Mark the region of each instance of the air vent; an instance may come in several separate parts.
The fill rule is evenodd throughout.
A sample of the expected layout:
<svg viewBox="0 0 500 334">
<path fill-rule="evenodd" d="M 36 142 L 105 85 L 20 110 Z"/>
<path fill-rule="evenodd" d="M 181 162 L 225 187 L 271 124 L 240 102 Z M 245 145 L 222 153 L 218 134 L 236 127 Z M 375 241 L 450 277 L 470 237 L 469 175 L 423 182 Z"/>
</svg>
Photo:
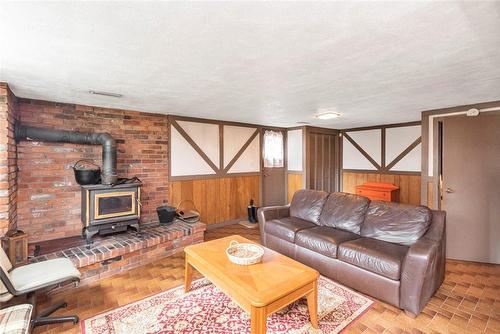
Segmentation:
<svg viewBox="0 0 500 334">
<path fill-rule="evenodd" d="M 120 98 L 124 95 L 121 94 L 108 92 L 98 91 L 91 90 L 90 89 L 89 94 L 96 95 L 98 95 L 110 97 Z"/>
</svg>

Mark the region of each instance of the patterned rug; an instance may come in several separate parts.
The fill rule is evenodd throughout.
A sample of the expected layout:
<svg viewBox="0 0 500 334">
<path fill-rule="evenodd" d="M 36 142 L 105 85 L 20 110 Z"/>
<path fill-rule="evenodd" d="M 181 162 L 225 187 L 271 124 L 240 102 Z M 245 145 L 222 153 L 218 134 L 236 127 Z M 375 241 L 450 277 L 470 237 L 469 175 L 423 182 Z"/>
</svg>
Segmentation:
<svg viewBox="0 0 500 334">
<path fill-rule="evenodd" d="M 117 333 L 136 334 L 171 333 L 200 334 L 211 333 L 238 334 L 250 332 L 250 322 L 249 315 L 245 312 L 227 296 L 206 279 L 201 279 L 194 282 L 190 291 L 186 295 L 181 286 L 96 316 L 81 322 L 82 334 L 113 334 Z M 316 330 L 310 325 L 307 304 L 304 298 L 293 303 L 267 318 L 267 333 L 279 334 L 320 333 L 338 333 L 351 323 L 371 306 L 373 301 L 326 278 L 321 276 L 318 285 L 318 314 L 320 331 Z"/>
</svg>

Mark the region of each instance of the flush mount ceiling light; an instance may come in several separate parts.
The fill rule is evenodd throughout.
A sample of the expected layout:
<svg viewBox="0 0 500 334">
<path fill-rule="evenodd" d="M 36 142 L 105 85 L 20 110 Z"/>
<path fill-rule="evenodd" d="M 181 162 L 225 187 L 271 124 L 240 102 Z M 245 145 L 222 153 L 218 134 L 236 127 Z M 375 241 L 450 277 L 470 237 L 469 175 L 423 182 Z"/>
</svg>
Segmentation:
<svg viewBox="0 0 500 334">
<path fill-rule="evenodd" d="M 98 95 L 112 97 L 121 98 L 123 96 L 122 94 L 114 93 L 99 91 L 89 90 L 88 93 L 94 95 Z"/>
<path fill-rule="evenodd" d="M 322 120 L 327 120 L 336 118 L 341 117 L 341 114 L 336 112 L 326 111 L 325 112 L 321 112 L 315 115 L 315 118 Z"/>
<path fill-rule="evenodd" d="M 305 125 L 310 125 L 310 123 L 309 122 L 301 121 L 297 121 L 296 124 Z"/>
</svg>

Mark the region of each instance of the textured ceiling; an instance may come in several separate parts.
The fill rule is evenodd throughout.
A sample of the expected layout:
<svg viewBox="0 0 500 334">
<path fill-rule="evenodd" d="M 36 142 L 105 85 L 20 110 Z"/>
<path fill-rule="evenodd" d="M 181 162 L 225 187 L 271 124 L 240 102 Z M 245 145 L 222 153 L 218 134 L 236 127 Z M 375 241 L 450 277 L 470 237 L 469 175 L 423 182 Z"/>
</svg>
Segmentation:
<svg viewBox="0 0 500 334">
<path fill-rule="evenodd" d="M 294 127 L 299 120 L 317 125 L 339 128 L 418 120 L 422 110 L 500 99 L 500 2 L 345 2 L 313 3 L 257 2 L 253 3 L 161 2 L 126 3 L 110 2 L 65 2 L 49 3 L 1 2 L 0 7 L 0 80 L 9 83 L 15 94 L 22 97 L 190 116 Z M 342 118 L 326 121 L 315 120 L 313 116 L 321 107 L 342 113 Z M 103 97 L 88 94 L 89 89 L 123 94 L 122 98 Z"/>
</svg>

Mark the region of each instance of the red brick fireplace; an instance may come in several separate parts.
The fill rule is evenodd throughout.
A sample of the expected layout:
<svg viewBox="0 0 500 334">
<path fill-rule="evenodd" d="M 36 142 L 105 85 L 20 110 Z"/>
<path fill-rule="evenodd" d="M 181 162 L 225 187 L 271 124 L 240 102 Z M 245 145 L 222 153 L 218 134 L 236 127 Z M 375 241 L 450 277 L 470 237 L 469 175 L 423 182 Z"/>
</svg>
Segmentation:
<svg viewBox="0 0 500 334">
<path fill-rule="evenodd" d="M 42 245 L 41 256 L 29 261 L 38 261 L 55 257 L 66 257 L 71 259 L 84 275 L 84 282 L 90 282 L 181 251 L 186 245 L 203 241 L 205 225 L 201 223 L 191 225 L 179 222 L 167 227 L 157 225 L 156 208 L 166 203 L 169 193 L 168 154 L 168 117 L 163 115 L 25 99 L 16 97 L 5 83 L 0 83 L 0 238 L 8 231 L 18 229 L 27 232 L 31 250 L 37 244 Z M 90 247 L 83 247 L 81 212 L 81 187 L 76 183 L 72 167 L 79 159 L 89 159 L 101 166 L 101 146 L 30 141 L 14 141 L 14 127 L 15 123 L 32 127 L 94 133 L 107 132 L 115 139 L 117 151 L 117 173 L 119 178 L 138 178 L 142 181 L 140 201 L 140 222 L 142 234 L 132 231 L 108 237 L 99 237 Z"/>
<path fill-rule="evenodd" d="M 18 104 L 18 116 L 21 124 L 31 126 L 85 132 L 109 132 L 117 142 L 118 176 L 130 178 L 136 176 L 143 182 L 141 204 L 142 222 L 148 222 L 156 219 L 156 207 L 165 203 L 168 196 L 168 135 L 167 116 L 161 115 L 49 102 L 19 99 Z M 80 235 L 82 227 L 80 216 L 80 187 L 75 181 L 71 167 L 78 159 L 91 159 L 101 164 L 101 150 L 99 146 L 22 141 L 18 143 L 18 197 L 17 204 L 18 218 L 17 222 L 18 228 L 29 234 L 30 243 L 71 236 Z"/>
</svg>

